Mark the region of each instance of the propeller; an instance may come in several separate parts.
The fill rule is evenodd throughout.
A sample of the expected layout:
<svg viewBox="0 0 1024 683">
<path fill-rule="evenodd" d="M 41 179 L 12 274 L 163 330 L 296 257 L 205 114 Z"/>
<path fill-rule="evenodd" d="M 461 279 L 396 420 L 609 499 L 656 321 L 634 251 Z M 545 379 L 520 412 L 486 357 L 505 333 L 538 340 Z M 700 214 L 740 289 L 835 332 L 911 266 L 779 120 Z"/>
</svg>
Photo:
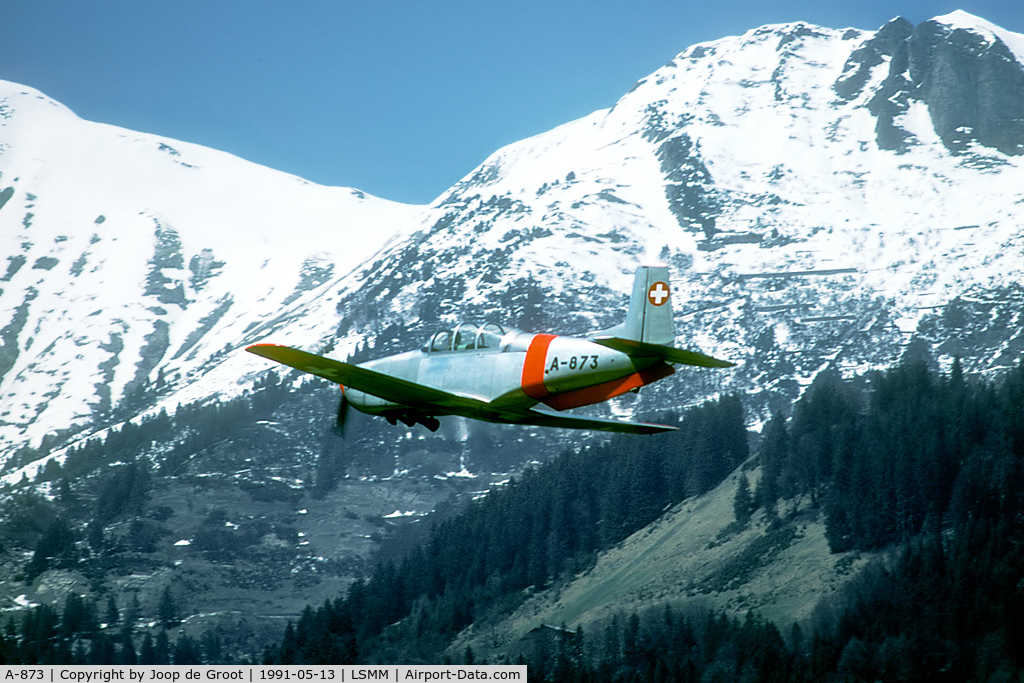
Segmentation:
<svg viewBox="0 0 1024 683">
<path fill-rule="evenodd" d="M 347 420 L 350 406 L 343 387 L 342 388 L 342 395 L 339 404 L 335 426 L 335 432 L 340 436 L 344 436 L 345 431 L 345 427 Z"/>
</svg>

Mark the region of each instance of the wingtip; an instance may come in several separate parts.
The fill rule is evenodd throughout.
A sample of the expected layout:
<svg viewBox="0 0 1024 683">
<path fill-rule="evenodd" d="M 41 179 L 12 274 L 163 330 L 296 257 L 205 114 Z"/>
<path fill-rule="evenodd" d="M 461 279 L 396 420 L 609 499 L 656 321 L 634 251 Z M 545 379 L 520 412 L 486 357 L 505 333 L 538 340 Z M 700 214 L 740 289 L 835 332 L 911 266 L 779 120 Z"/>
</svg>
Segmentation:
<svg viewBox="0 0 1024 683">
<path fill-rule="evenodd" d="M 271 356 L 269 352 L 276 349 L 285 348 L 280 345 L 268 343 L 258 343 L 247 346 L 244 350 L 250 353 L 273 360 L 277 360 Z"/>
<path fill-rule="evenodd" d="M 670 425 L 654 424 L 648 424 L 643 424 L 644 428 L 640 433 L 643 434 L 655 434 L 673 431 L 678 431 L 679 427 Z"/>
</svg>

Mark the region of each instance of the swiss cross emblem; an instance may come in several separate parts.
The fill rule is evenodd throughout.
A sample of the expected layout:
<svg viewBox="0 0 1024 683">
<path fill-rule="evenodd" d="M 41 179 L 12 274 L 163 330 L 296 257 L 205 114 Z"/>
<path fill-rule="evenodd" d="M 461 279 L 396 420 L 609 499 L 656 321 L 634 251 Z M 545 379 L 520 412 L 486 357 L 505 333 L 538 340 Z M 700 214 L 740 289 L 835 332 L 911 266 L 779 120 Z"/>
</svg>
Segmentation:
<svg viewBox="0 0 1024 683">
<path fill-rule="evenodd" d="M 670 292 L 668 285 L 664 282 L 658 281 L 649 288 L 648 295 L 649 301 L 655 306 L 661 306 L 668 300 Z"/>
</svg>

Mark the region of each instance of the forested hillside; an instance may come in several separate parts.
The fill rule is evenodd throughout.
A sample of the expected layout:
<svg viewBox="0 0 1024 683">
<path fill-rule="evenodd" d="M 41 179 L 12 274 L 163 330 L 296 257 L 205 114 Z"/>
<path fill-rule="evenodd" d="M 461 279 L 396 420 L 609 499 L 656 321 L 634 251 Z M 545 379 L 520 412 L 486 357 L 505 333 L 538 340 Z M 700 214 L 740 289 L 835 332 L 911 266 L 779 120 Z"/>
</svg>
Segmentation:
<svg viewBox="0 0 1024 683">
<path fill-rule="evenodd" d="M 964 680 L 1021 674 L 1024 648 L 1024 527 L 1024 367 L 993 380 L 967 380 L 956 363 L 949 374 L 938 374 L 922 362 L 908 361 L 890 370 L 849 382 L 824 374 L 797 404 L 790 420 L 778 415 L 767 427 L 755 461 L 763 471 L 750 502 L 737 495 L 736 515 L 765 514 L 775 529 L 790 524 L 781 502 L 802 499 L 824 516 L 833 550 L 884 550 L 837 598 L 821 606 L 813 622 L 780 629 L 753 614 L 738 618 L 712 611 L 653 605 L 648 613 L 618 616 L 595 632 L 573 626 L 547 627 L 532 645 L 520 648 L 535 680 L 767 680 L 887 679 Z M 508 613 L 527 595 L 584 568 L 595 554 L 657 517 L 666 504 L 704 491 L 743 459 L 746 444 L 735 396 L 687 413 L 675 442 L 619 440 L 601 447 L 570 452 L 494 493 L 435 530 L 431 541 L 398 565 L 381 565 L 370 580 L 356 584 L 346 597 L 307 610 L 278 649 L 266 653 L 267 662 L 365 661 L 442 661 L 447 644 L 459 630 Z"/>
<path fill-rule="evenodd" d="M 230 401 L 197 402 L 121 425 L 63 451 L 54 451 L 33 478 L 13 479 L 0 492 L 0 631 L 6 626 L 5 661 L 66 661 L 78 651 L 83 658 L 140 657 L 147 634 L 156 647 L 162 630 L 172 649 L 155 647 L 153 656 L 169 655 L 183 635 L 202 643 L 206 633 L 217 633 L 211 662 L 258 656 L 265 644 L 281 638 L 278 614 L 298 615 L 306 603 L 335 595 L 366 570 L 366 560 L 396 530 L 414 528 L 421 515 L 439 507 L 457 508 L 460 500 L 491 481 L 492 474 L 445 478 L 442 473 L 457 467 L 462 442 L 408 438 L 388 452 L 377 445 L 390 425 L 368 421 L 355 425 L 348 439 L 341 439 L 334 424 L 339 389 L 318 380 L 299 385 L 270 372 L 250 391 Z M 404 452 L 411 463 L 409 476 L 390 478 Z M 500 468 L 511 450 L 506 448 L 486 459 Z M 87 618 L 62 619 L 65 610 L 87 613 Z M 399 505 L 408 517 L 387 518 Z M 117 644 L 109 651 L 95 649 L 102 643 Z"/>
<path fill-rule="evenodd" d="M 652 604 L 645 612 L 619 615 L 585 629 L 576 624 L 545 627 L 515 649 L 514 659 L 528 662 L 534 680 L 832 680 L 964 680 L 1009 679 L 1024 672 L 1024 457 L 1024 366 L 993 379 L 965 378 L 957 363 L 944 375 L 915 360 L 849 382 L 823 374 L 796 405 L 791 418 L 778 415 L 767 425 L 755 458 L 748 460 L 741 402 L 733 395 L 687 411 L 677 432 L 657 439 L 617 438 L 605 444 L 571 450 L 507 483 L 434 528 L 431 538 L 397 562 L 384 562 L 342 596 L 306 610 L 296 624 L 289 623 L 282 642 L 261 654 L 267 663 L 457 661 L 474 659 L 472 650 L 453 654 L 449 646 L 462 629 L 505 617 L 529 596 L 589 567 L 600 552 L 653 521 L 672 503 L 708 491 L 743 461 L 756 480 L 753 490 L 736 489 L 737 525 L 756 517 L 778 531 L 809 509 L 824 517 L 833 551 L 874 551 L 877 558 L 806 623 L 774 625 L 753 613 L 734 615 L 679 603 Z M 159 631 L 136 630 L 139 606 L 68 599 L 62 610 L 40 605 L 0 629 L 0 662 L 218 662 L 231 658 L 216 635 L 167 634 L 180 619 L 169 591 L 158 606 Z M 129 517 L 151 483 L 148 470 L 136 461 L 111 473 L 89 508 L 101 530 L 105 520 Z M 24 572 L 30 574 L 52 564 L 77 562 L 72 524 L 52 515 Z M 96 558 L 142 558 L 121 540 L 98 538 Z M 159 526 L 159 520 L 134 518 L 140 529 Z"/>
<path fill-rule="evenodd" d="M 734 395 L 687 412 L 678 431 L 656 440 L 627 438 L 567 453 L 526 473 L 471 505 L 465 512 L 439 525 L 427 545 L 418 548 L 402 562 L 382 564 L 366 581 L 356 581 L 346 598 L 326 603 L 318 612 L 308 608 L 296 628 L 289 627 L 284 644 L 266 656 L 288 662 L 416 658 L 433 659 L 460 630 L 477 619 L 504 614 L 528 592 L 543 589 L 565 574 L 586 566 L 599 552 L 655 519 L 668 504 L 712 488 L 748 456 L 742 407 Z M 165 449 L 152 473 L 147 460 L 131 459 L 104 476 L 89 501 L 76 500 L 66 475 L 85 475 L 103 464 L 146 452 L 169 432 L 196 431 L 191 448 L 214 445 L 226 439 L 247 439 L 247 424 L 277 407 L 288 393 L 273 376 L 252 395 L 221 406 L 182 408 L 172 421 L 162 414 L 138 427 L 130 426 L 70 453 L 63 467 L 49 469 L 58 493 L 54 502 L 28 492 L 12 498 L 10 527 L 22 519 L 49 519 L 19 542 L 23 546 L 38 538 L 21 578 L 30 581 L 48 568 L 74 568 L 98 582 L 109 572 L 161 563 L 150 554 L 164 535 L 167 510 L 151 509 L 141 515 L 155 477 L 166 477 L 185 464 L 175 448 Z M 69 596 L 63 610 L 43 604 L 27 611 L 22 619 L 9 619 L 0 637 L 0 662 L 160 663 L 221 662 L 239 650 L 229 638 L 212 633 L 167 635 L 183 617 L 170 590 L 165 590 L 154 613 L 160 629 L 139 629 L 140 608 Z M 202 523 L 191 544 L 210 557 L 235 563 L 253 561 L 272 550 L 259 540 L 268 533 L 280 539 L 295 531 L 256 518 L 231 529 L 224 511 L 213 510 Z M 386 632 L 389 625 L 412 615 L 417 625 L 413 631 Z M 323 484 L 318 478 L 308 483 L 314 496 Z M 115 537 L 109 523 L 123 520 Z M 678 423 L 678 418 L 667 414 L 663 420 Z"/>
<path fill-rule="evenodd" d="M 618 438 L 605 445 L 569 451 L 491 493 L 434 530 L 429 542 L 410 553 L 400 564 L 382 563 L 368 580 L 355 583 L 346 596 L 316 609 L 307 609 L 294 629 L 290 625 L 280 649 L 266 653 L 268 663 L 330 662 L 434 661 L 461 629 L 485 619 L 500 618 L 530 594 L 586 567 L 600 552 L 656 519 L 668 505 L 711 489 L 749 456 L 742 407 L 737 396 L 727 396 L 687 412 L 680 423 L 680 430 L 657 439 Z"/>
<path fill-rule="evenodd" d="M 921 534 L 948 532 L 965 539 L 985 519 L 998 526 L 1010 524 L 1022 500 L 1020 458 L 1024 451 L 1024 378 L 1019 367 L 996 382 L 967 382 L 957 361 L 948 376 L 930 372 L 924 362 L 909 362 L 871 378 L 868 396 L 861 396 L 833 376 L 821 376 L 807 399 L 797 403 L 792 421 L 777 416 L 768 426 L 760 451 L 764 473 L 757 491 L 757 502 L 771 513 L 778 499 L 807 496 L 824 509 L 831 548 L 837 553 L 851 549 L 870 550 L 909 540 Z"/>
</svg>

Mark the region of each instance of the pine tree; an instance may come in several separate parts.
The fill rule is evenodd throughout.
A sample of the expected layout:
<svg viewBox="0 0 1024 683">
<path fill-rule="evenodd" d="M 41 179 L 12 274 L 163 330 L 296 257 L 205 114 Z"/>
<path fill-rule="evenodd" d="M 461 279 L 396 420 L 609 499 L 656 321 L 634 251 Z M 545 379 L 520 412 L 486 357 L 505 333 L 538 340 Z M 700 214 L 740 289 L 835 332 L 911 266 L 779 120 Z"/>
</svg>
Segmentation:
<svg viewBox="0 0 1024 683">
<path fill-rule="evenodd" d="M 739 474 L 737 487 L 733 502 L 734 512 L 737 522 L 742 525 L 746 525 L 757 508 L 757 505 L 751 493 L 748 481 L 744 472 Z"/>
<path fill-rule="evenodd" d="M 116 625 L 120 618 L 120 616 L 114 596 L 112 594 L 108 596 L 104 617 L 104 621 L 107 627 Z"/>
<path fill-rule="evenodd" d="M 106 634 L 100 633 L 93 638 L 89 659 L 89 663 L 95 665 L 108 665 L 115 664 L 117 659 L 117 654 L 114 643 Z"/>
<path fill-rule="evenodd" d="M 54 563 L 61 564 L 75 560 L 77 556 L 75 545 L 74 533 L 69 523 L 62 517 L 58 516 L 53 520 L 37 543 L 33 556 L 26 568 L 26 578 L 29 583 Z"/>
<path fill-rule="evenodd" d="M 174 648 L 173 657 L 173 664 L 177 665 L 190 664 L 201 664 L 198 649 L 193 640 L 186 634 L 181 634 L 178 638 Z"/>
<path fill-rule="evenodd" d="M 149 632 L 145 632 L 138 659 L 138 663 L 141 665 L 153 665 L 158 664 L 153 640 Z"/>
<path fill-rule="evenodd" d="M 62 637 L 68 638 L 76 634 L 92 632 L 96 629 L 95 612 L 91 602 L 87 602 L 81 597 L 73 593 L 69 593 L 66 599 L 61 621 L 61 633 Z"/>
<path fill-rule="evenodd" d="M 118 663 L 126 665 L 134 665 L 140 663 L 136 652 L 130 637 L 125 637 L 122 641 L 121 647 L 118 659 Z"/>
<path fill-rule="evenodd" d="M 210 664 L 218 664 L 222 663 L 223 655 L 223 648 L 221 640 L 215 631 L 207 630 L 202 635 L 200 641 L 201 649 L 203 653 L 205 663 Z"/>
<path fill-rule="evenodd" d="M 776 413 L 765 427 L 763 439 L 758 450 L 758 455 L 762 469 L 762 474 L 756 490 L 756 500 L 758 507 L 764 508 L 767 514 L 772 517 L 776 515 L 777 503 L 780 496 L 780 480 L 783 469 L 790 460 L 789 430 L 785 419 L 780 413 Z"/>
<path fill-rule="evenodd" d="M 178 623 L 178 618 L 177 607 L 169 586 L 166 586 L 162 593 L 158 604 L 157 613 L 158 620 L 165 628 L 170 628 Z"/>
<path fill-rule="evenodd" d="M 157 636 L 154 647 L 155 664 L 162 665 L 170 664 L 170 647 L 168 635 L 165 629 L 161 629 Z"/>
<path fill-rule="evenodd" d="M 287 665 L 298 663 L 298 644 L 295 630 L 290 619 L 287 623 L 286 628 L 276 663 Z"/>
<path fill-rule="evenodd" d="M 141 608 L 138 597 L 138 593 L 134 592 L 123 616 L 123 628 L 129 631 L 134 627 L 135 623 L 141 616 Z"/>
</svg>

